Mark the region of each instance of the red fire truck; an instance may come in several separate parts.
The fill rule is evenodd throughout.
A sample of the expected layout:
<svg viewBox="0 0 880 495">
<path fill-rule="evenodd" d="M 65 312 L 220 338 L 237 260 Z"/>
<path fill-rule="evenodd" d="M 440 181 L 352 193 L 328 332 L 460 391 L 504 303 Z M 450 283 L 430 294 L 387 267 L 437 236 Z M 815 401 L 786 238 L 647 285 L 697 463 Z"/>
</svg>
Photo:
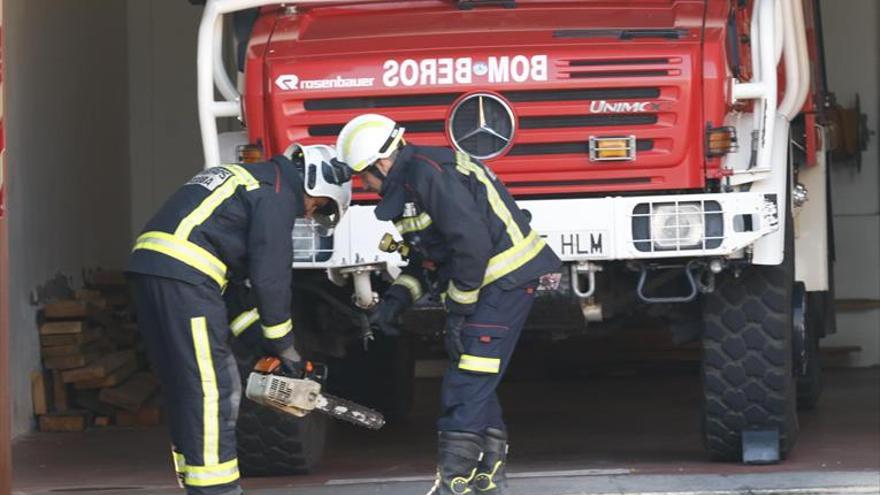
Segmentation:
<svg viewBox="0 0 880 495">
<path fill-rule="evenodd" d="M 208 0 L 199 34 L 198 89 L 206 166 L 283 152 L 290 144 L 333 144 L 342 125 L 359 113 L 380 112 L 405 125 L 408 140 L 418 144 L 454 147 L 484 161 L 509 187 L 547 242 L 565 262 L 564 271 L 545 278 L 531 331 L 558 339 L 583 335 L 636 312 L 666 317 L 678 341 L 702 340 L 703 439 L 711 459 L 732 460 L 742 456 L 742 431 L 757 429 L 778 434 L 782 456 L 792 450 L 798 434 L 797 407 L 814 407 L 819 393 L 818 340 L 834 329 L 824 109 L 828 102 L 823 73 L 818 5 L 816 0 L 493 0 L 327 1 Z M 349 214 L 330 237 L 303 221 L 295 230 L 298 332 L 307 352 L 341 358 L 361 335 L 351 303 L 367 309 L 401 269 L 401 256 L 378 249 L 378 239 L 395 228 L 373 218 L 375 198 L 359 191 Z M 324 433 L 317 417 L 289 426 L 283 444 L 271 450 L 258 430 L 287 420 L 245 406 L 240 433 L 243 470 L 263 474 L 311 469 L 320 454 Z M 397 389 L 397 406 L 404 402 L 408 365 L 377 371 L 384 396 Z M 428 324 L 434 303 L 426 300 L 408 318 L 411 334 L 430 334 L 443 326 Z M 233 13 L 234 57 L 224 56 L 225 15 Z M 230 132 L 218 133 L 218 123 L 230 117 L 240 121 Z M 401 340 L 378 352 L 404 352 Z M 226 69 L 236 57 L 239 71 Z"/>
</svg>

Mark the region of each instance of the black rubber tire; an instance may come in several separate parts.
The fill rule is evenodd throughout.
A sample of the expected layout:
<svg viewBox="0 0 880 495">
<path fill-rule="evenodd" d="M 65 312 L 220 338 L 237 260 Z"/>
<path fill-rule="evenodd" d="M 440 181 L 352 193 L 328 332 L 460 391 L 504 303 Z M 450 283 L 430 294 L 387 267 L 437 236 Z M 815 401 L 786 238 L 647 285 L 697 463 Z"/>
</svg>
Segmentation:
<svg viewBox="0 0 880 495">
<path fill-rule="evenodd" d="M 405 334 L 398 337 L 388 337 L 378 333 L 366 352 L 360 343 L 349 349 L 345 359 L 336 361 L 332 365 L 328 388 L 331 393 L 375 409 L 381 412 L 388 423 L 407 421 L 414 404 L 415 372 L 415 343 L 412 337 Z"/>
<path fill-rule="evenodd" d="M 747 266 L 738 279 L 727 272 L 718 277 L 715 291 L 703 297 L 704 322 L 702 373 L 704 396 L 703 419 L 703 438 L 705 447 L 711 459 L 721 461 L 736 461 L 742 458 L 741 433 L 744 429 L 754 427 L 778 428 L 780 435 L 780 454 L 784 458 L 796 443 L 799 428 L 796 407 L 796 387 L 793 373 L 792 332 L 793 250 L 786 249 L 786 260 L 780 266 Z M 787 238 L 786 247 L 792 244 Z"/>
<path fill-rule="evenodd" d="M 276 476 L 312 473 L 322 458 L 326 441 L 327 423 L 325 416 L 318 414 L 310 414 L 302 419 L 256 404 L 245 398 L 242 400 L 237 427 L 237 438 L 239 467 L 243 476 Z"/>
<path fill-rule="evenodd" d="M 320 414 L 310 414 L 302 419 L 255 403 L 242 396 L 236 430 L 239 468 L 243 476 L 249 477 L 295 475 L 312 473 L 323 457 L 328 427 L 327 418 Z M 244 383 L 257 357 L 251 350 L 233 346 Z"/>
<path fill-rule="evenodd" d="M 797 404 L 799 410 L 813 410 L 817 405 L 823 392 L 823 378 L 820 349 L 820 337 L 823 333 L 822 327 L 825 323 L 825 315 L 827 310 L 824 306 L 827 302 L 826 292 L 810 292 L 807 296 L 807 312 L 805 320 L 804 358 L 806 362 L 801 364 L 796 368 L 797 392 Z"/>
</svg>

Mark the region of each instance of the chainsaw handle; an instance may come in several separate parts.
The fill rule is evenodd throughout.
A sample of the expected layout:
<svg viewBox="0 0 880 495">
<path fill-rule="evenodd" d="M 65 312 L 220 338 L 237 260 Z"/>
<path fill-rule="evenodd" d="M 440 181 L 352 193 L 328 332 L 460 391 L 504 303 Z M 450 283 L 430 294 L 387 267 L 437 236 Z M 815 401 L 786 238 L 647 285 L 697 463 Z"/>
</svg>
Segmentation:
<svg viewBox="0 0 880 495">
<path fill-rule="evenodd" d="M 260 372 L 261 373 L 270 374 L 276 371 L 281 365 L 281 361 L 276 357 L 271 356 L 267 356 L 258 360 L 254 367 L 254 371 Z"/>
<path fill-rule="evenodd" d="M 282 363 L 279 358 L 272 356 L 265 356 L 257 361 L 254 367 L 254 371 L 265 374 L 283 374 L 281 368 Z M 313 363 L 312 361 L 304 361 L 300 372 L 303 378 L 309 378 L 321 382 L 326 381 L 327 369 L 326 365 Z"/>
</svg>

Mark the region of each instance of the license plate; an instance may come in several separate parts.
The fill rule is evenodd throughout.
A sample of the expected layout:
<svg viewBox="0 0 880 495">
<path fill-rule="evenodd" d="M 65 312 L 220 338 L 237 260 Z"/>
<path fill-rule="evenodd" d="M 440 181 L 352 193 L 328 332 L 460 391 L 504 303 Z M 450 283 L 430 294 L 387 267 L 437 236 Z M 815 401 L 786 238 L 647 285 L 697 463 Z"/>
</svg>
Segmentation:
<svg viewBox="0 0 880 495">
<path fill-rule="evenodd" d="M 560 257 L 566 259 L 581 259 L 604 258 L 608 256 L 610 252 L 610 237 L 607 231 L 601 230 L 585 230 L 581 231 L 552 232 L 545 235 L 545 240 Z"/>
</svg>

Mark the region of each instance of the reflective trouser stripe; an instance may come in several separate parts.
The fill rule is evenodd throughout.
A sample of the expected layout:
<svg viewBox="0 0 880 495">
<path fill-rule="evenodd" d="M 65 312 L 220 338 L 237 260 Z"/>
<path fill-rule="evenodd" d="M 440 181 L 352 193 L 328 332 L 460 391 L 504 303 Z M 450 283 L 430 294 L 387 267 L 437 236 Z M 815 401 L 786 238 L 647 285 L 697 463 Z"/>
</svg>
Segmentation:
<svg viewBox="0 0 880 495">
<path fill-rule="evenodd" d="M 450 281 L 448 287 L 447 296 L 456 303 L 465 305 L 477 303 L 479 298 L 479 289 L 477 289 L 466 291 L 457 288 L 453 281 Z"/>
<path fill-rule="evenodd" d="M 405 217 L 394 223 L 395 226 L 400 234 L 402 235 L 423 230 L 430 226 L 434 220 L 425 212 L 424 212 L 415 217 Z"/>
<path fill-rule="evenodd" d="M 544 240 L 538 235 L 536 231 L 532 231 L 525 239 L 506 250 L 492 257 L 489 261 L 483 282 L 483 286 L 490 284 L 521 267 L 537 256 L 545 246 Z"/>
<path fill-rule="evenodd" d="M 414 277 L 410 275 L 404 274 L 398 277 L 393 283 L 392 285 L 397 285 L 402 286 L 408 290 L 411 296 L 412 302 L 415 302 L 421 298 L 423 294 L 421 283 Z"/>
<path fill-rule="evenodd" d="M 211 351 L 207 325 L 205 317 L 195 317 L 190 320 L 195 353 L 201 381 L 203 398 L 203 430 L 202 434 L 203 450 L 203 462 L 205 466 L 216 466 L 219 462 L 219 393 Z M 189 480 L 189 473 L 186 478 Z"/>
<path fill-rule="evenodd" d="M 187 465 L 184 457 L 181 453 L 173 452 L 175 468 L 183 480 L 183 484 L 191 486 L 212 486 L 225 484 L 233 482 L 239 479 L 238 461 L 235 459 L 214 465 L 204 466 Z"/>
<path fill-rule="evenodd" d="M 516 244 L 522 241 L 524 237 L 521 230 L 514 220 L 510 211 L 507 206 L 501 198 L 497 190 L 492 182 L 488 177 L 484 168 L 472 162 L 466 153 L 456 152 L 456 162 L 457 170 L 465 175 L 473 174 L 479 182 L 483 184 L 487 193 L 487 198 L 494 213 L 504 225 L 512 243 Z"/>
<path fill-rule="evenodd" d="M 226 265 L 211 253 L 196 244 L 168 233 L 156 231 L 143 233 L 136 241 L 133 251 L 140 249 L 156 251 L 178 260 L 213 279 L 221 288 L 226 286 Z"/>
<path fill-rule="evenodd" d="M 497 358 L 488 358 L 466 354 L 462 354 L 458 365 L 459 369 L 477 372 L 496 374 L 500 372 L 501 359 Z"/>
<path fill-rule="evenodd" d="M 183 488 L 185 483 L 185 479 L 186 465 L 185 458 L 182 453 L 177 452 L 172 445 L 172 458 L 174 466 L 175 471 L 177 475 L 179 487 Z"/>
<path fill-rule="evenodd" d="M 267 339 L 279 339 L 285 336 L 292 331 L 293 326 L 292 321 L 289 319 L 277 325 L 269 326 L 262 326 L 263 336 Z"/>
<path fill-rule="evenodd" d="M 240 314 L 235 318 L 234 318 L 230 324 L 230 328 L 234 336 L 237 337 L 248 328 L 259 320 L 259 313 L 257 309 L 253 308 Z"/>
<path fill-rule="evenodd" d="M 186 471 L 186 485 L 193 486 L 212 486 L 230 483 L 239 479 L 238 460 L 234 459 L 226 462 L 210 466 L 187 466 Z"/>
</svg>

